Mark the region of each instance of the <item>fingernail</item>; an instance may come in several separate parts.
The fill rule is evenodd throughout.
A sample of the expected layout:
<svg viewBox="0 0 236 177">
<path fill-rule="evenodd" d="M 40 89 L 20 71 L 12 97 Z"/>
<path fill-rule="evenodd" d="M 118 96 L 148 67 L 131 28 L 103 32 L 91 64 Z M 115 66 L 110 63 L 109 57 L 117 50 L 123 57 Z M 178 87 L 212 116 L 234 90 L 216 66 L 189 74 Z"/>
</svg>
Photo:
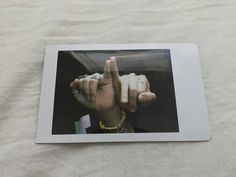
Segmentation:
<svg viewBox="0 0 236 177">
<path fill-rule="evenodd" d="M 115 57 L 111 57 L 111 61 L 115 61 L 116 60 Z"/>
<path fill-rule="evenodd" d="M 95 99 L 95 97 L 93 96 L 91 96 L 91 100 L 94 101 Z"/>
</svg>

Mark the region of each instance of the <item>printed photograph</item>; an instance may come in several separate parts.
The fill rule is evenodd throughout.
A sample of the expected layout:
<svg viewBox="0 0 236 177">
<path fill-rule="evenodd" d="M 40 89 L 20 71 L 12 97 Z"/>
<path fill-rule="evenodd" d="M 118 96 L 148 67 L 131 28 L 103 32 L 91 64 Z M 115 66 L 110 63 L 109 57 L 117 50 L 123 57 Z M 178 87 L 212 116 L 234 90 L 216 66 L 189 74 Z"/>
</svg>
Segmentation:
<svg viewBox="0 0 236 177">
<path fill-rule="evenodd" d="M 171 55 L 169 49 L 143 49 L 141 50 L 97 50 L 63 51 L 58 51 L 57 68 L 55 90 L 53 115 L 52 134 L 82 134 L 115 133 L 141 133 L 172 132 L 179 132 L 178 118 L 176 105 L 173 75 L 171 63 Z"/>
</svg>

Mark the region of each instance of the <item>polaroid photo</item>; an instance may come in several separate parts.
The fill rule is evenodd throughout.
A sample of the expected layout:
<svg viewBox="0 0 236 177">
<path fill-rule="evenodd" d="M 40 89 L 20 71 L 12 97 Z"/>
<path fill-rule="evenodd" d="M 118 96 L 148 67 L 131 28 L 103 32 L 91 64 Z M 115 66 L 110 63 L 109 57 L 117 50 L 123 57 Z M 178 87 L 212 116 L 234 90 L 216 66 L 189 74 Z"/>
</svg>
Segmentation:
<svg viewBox="0 0 236 177">
<path fill-rule="evenodd" d="M 38 120 L 38 125 L 36 139 L 36 143 L 71 143 L 94 142 L 121 142 L 162 141 L 208 141 L 211 137 L 209 125 L 208 114 L 197 46 L 194 44 L 74 44 L 70 45 L 48 45 L 46 48 L 41 93 Z"/>
</svg>

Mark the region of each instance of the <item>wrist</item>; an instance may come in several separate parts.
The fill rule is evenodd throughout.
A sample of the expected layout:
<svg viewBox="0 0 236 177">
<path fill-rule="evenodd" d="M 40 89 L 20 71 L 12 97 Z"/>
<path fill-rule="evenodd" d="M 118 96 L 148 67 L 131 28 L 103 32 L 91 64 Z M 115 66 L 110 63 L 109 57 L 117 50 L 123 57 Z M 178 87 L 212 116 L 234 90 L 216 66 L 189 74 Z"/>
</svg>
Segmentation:
<svg viewBox="0 0 236 177">
<path fill-rule="evenodd" d="M 119 106 L 117 105 L 112 108 L 108 110 L 102 111 L 98 111 L 94 112 L 93 116 L 94 115 L 99 121 L 101 121 L 104 126 L 108 127 L 112 127 L 116 126 L 120 123 L 122 116 L 121 117 L 122 113 L 122 112 Z"/>
</svg>

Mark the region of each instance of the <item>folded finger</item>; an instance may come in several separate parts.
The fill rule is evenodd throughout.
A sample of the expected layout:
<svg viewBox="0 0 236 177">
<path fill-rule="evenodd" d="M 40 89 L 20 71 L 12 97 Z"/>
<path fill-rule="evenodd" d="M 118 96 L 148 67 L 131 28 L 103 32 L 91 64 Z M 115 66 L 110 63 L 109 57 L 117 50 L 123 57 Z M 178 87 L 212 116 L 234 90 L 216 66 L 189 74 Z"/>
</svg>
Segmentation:
<svg viewBox="0 0 236 177">
<path fill-rule="evenodd" d="M 147 91 L 149 91 L 150 87 L 150 85 L 148 81 L 148 80 L 145 75 L 141 75 L 137 76 L 138 78 L 138 91 L 139 93 Z"/>
<path fill-rule="evenodd" d="M 82 89 L 83 91 L 83 84 L 82 86 L 83 82 L 84 79 L 78 79 L 77 80 L 76 79 L 77 85 L 80 91 L 83 92 Z"/>
<path fill-rule="evenodd" d="M 146 77 L 144 75 L 140 75 L 139 77 L 138 75 L 138 81 L 137 86 L 138 84 L 137 88 L 138 86 L 138 92 L 141 93 L 146 91 Z"/>
<path fill-rule="evenodd" d="M 156 94 L 151 92 L 144 92 L 140 94 L 139 93 L 138 99 L 139 103 L 145 105 L 149 104 L 155 101 L 156 99 Z"/>
<path fill-rule="evenodd" d="M 89 88 L 89 80 L 85 78 L 86 79 L 82 79 L 82 90 L 81 90 L 83 94 L 84 94 L 88 101 L 90 101 Z"/>
<path fill-rule="evenodd" d="M 127 79 L 123 77 L 120 79 L 121 83 L 121 102 L 123 103 L 127 103 L 128 101 L 128 94 L 129 84 L 128 79 Z"/>
<path fill-rule="evenodd" d="M 98 79 L 102 77 L 102 75 L 98 73 L 93 73 L 95 74 L 90 75 L 89 79 Z M 87 76 L 86 78 L 88 78 Z"/>
<path fill-rule="evenodd" d="M 110 60 L 106 60 L 105 66 L 104 67 L 104 71 L 103 78 L 106 79 L 111 79 L 111 74 L 110 67 L 111 61 Z"/>
<path fill-rule="evenodd" d="M 92 78 L 89 82 L 89 92 L 91 100 L 92 101 L 94 101 L 96 97 L 97 91 L 97 80 L 93 79 Z"/>
<path fill-rule="evenodd" d="M 80 80 L 76 79 L 72 82 L 71 81 L 70 87 L 73 94 L 77 94 L 79 92 L 79 88 Z"/>
</svg>

